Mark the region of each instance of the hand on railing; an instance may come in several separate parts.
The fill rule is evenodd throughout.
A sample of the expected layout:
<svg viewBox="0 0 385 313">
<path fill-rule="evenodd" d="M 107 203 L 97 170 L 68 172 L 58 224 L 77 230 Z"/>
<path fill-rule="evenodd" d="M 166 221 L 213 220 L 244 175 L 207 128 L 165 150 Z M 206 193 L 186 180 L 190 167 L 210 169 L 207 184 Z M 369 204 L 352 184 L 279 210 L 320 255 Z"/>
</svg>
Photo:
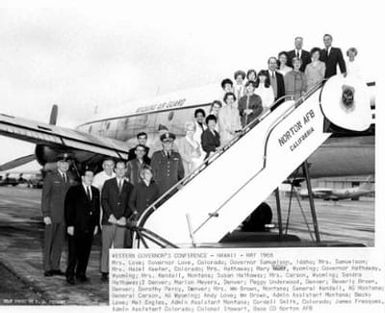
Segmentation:
<svg viewBox="0 0 385 313">
<path fill-rule="evenodd" d="M 137 220 L 127 220 L 127 225 L 126 223 L 127 228 L 133 228 L 137 226 Z"/>
</svg>

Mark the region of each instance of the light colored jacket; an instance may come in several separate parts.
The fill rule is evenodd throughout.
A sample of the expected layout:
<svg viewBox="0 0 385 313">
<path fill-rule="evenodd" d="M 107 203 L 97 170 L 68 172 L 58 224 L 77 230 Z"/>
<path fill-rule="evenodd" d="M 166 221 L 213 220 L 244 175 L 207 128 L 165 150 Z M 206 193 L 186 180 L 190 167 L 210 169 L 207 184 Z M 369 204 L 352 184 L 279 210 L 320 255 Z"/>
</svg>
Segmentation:
<svg viewBox="0 0 385 313">
<path fill-rule="evenodd" d="M 235 132 L 242 129 L 241 121 L 239 111 L 237 107 L 237 103 L 234 103 L 234 105 L 226 105 L 223 107 L 221 109 L 218 116 L 218 122 L 219 132 L 221 140 L 221 144 L 223 145 L 230 141 L 235 136 Z"/>
<path fill-rule="evenodd" d="M 195 148 L 194 146 L 186 137 L 182 137 L 177 144 L 178 146 L 178 150 L 182 158 L 185 171 L 186 176 L 187 175 L 193 171 L 199 164 L 201 161 L 201 148 L 200 144 L 196 141 L 194 140 L 196 144 Z"/>
</svg>

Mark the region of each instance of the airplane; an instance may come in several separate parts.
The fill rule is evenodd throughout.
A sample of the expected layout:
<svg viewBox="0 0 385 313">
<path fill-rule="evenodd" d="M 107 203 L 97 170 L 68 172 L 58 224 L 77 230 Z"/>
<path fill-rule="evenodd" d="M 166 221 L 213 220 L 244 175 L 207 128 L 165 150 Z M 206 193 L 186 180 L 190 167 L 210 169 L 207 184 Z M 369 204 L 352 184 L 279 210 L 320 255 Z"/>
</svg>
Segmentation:
<svg viewBox="0 0 385 313">
<path fill-rule="evenodd" d="M 159 132 L 160 128 L 166 128 L 180 139 L 184 134 L 184 123 L 193 119 L 195 109 L 202 108 L 208 114 L 213 100 L 222 98 L 223 92 L 217 85 L 210 85 L 203 87 L 180 91 L 146 100 L 124 105 L 124 107 L 111 107 L 111 112 L 96 117 L 91 121 L 84 123 L 73 129 L 56 126 L 58 112 L 58 108 L 55 104 L 52 109 L 49 123 L 41 123 L 4 114 L 0 114 L 0 134 L 36 144 L 35 153 L 4 164 L 2 167 L 12 167 L 14 161 L 18 164 L 34 159 L 47 168 L 55 166 L 58 154 L 67 153 L 74 157 L 73 169 L 78 172 L 78 168 L 87 164 L 90 168 L 99 169 L 103 159 L 108 156 L 117 159 L 126 159 L 128 155 L 128 149 L 136 144 L 136 134 L 144 130 L 148 135 L 148 146 L 152 149 L 159 141 Z M 374 145 L 375 125 L 374 114 L 371 120 L 365 120 L 365 127 L 359 125 L 350 129 L 363 129 L 359 131 L 346 130 L 350 127 L 338 129 L 328 133 L 334 133 L 309 157 L 310 173 L 312 178 L 338 176 L 374 174 L 374 158 L 375 150 Z M 338 84 L 331 84 L 327 94 L 334 96 L 333 86 L 338 86 L 342 84 L 340 80 Z M 356 111 L 353 121 L 360 123 L 360 115 Z M 299 170 L 295 175 L 297 179 L 304 176 Z M 340 118 L 342 124 L 346 120 L 343 114 Z M 346 108 L 350 108 L 351 102 L 346 102 Z M 328 106 L 333 109 L 333 101 Z M 268 116 L 271 112 L 266 112 L 263 116 Z M 374 109 L 374 101 L 371 108 Z"/>
<path fill-rule="evenodd" d="M 36 144 L 34 153 L 8 162 L 0 166 L 0 170 L 4 171 L 27 163 L 36 160 L 48 169 L 54 169 L 56 156 L 63 153 L 69 153 L 76 161 L 76 167 L 86 163 L 95 169 L 99 169 L 103 158 L 108 157 L 119 159 L 127 159 L 128 149 L 136 145 L 136 134 L 144 130 L 149 135 L 147 144 L 150 148 L 159 143 L 159 127 L 163 126 L 176 135 L 177 139 L 184 136 L 184 123 L 193 119 L 195 109 L 202 108 L 208 114 L 213 100 L 222 98 L 223 92 L 216 84 L 202 87 L 179 91 L 149 99 L 126 104 L 116 107 L 110 107 L 110 111 L 101 116 L 97 116 L 92 120 L 84 123 L 73 129 L 66 128 L 57 126 L 58 106 L 54 105 L 51 112 L 49 123 L 43 123 L 16 117 L 6 114 L 0 114 L 0 135 L 18 139 Z M 312 178 L 354 175 L 365 175 L 374 174 L 374 158 L 375 150 L 374 145 L 375 123 L 373 116 L 372 126 L 366 131 L 357 133 L 353 131 L 336 133 L 310 157 L 311 173 Z"/>
<path fill-rule="evenodd" d="M 337 188 L 313 188 L 312 193 L 314 198 L 318 198 L 326 200 L 331 200 L 336 201 L 346 199 L 358 200 L 360 196 L 364 196 L 374 192 L 374 183 L 369 182 L 369 178 L 366 182 L 358 186 L 350 188 L 341 188 L 335 189 Z M 309 197 L 309 192 L 305 189 L 301 189 L 299 192 L 300 197 L 303 199 Z"/>
</svg>

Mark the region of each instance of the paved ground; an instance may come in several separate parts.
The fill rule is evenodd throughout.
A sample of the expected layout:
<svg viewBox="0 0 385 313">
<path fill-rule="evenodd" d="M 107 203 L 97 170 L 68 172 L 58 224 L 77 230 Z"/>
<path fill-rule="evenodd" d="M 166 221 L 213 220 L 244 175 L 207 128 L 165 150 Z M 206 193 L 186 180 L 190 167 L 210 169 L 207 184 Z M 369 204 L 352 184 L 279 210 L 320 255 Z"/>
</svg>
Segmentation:
<svg viewBox="0 0 385 313">
<path fill-rule="evenodd" d="M 95 238 L 89 265 L 88 275 L 91 279 L 91 283 L 69 286 L 65 281 L 64 277 L 43 277 L 42 262 L 43 225 L 41 221 L 40 204 L 41 191 L 15 187 L 0 187 L 0 304 L 9 304 L 13 303 L 28 304 L 28 300 L 36 304 L 59 304 L 108 305 L 108 284 L 103 284 L 100 280 L 99 271 L 100 249 L 100 236 Z M 321 240 L 332 241 L 339 241 L 345 243 L 360 243 L 369 246 L 374 246 L 374 198 L 364 198 L 360 201 L 343 200 L 336 203 L 316 199 L 316 205 L 321 236 Z M 304 244 L 311 240 L 298 203 L 294 201 L 290 217 L 290 225 L 288 233 L 299 236 Z M 287 220 L 288 198 L 282 198 L 283 221 Z M 304 209 L 307 220 L 311 222 L 309 207 L 304 201 Z M 271 196 L 267 201 L 275 211 L 275 199 Z M 65 270 L 66 253 L 63 253 L 62 269 Z M 274 210 L 274 220 L 276 223 L 276 215 Z"/>
<path fill-rule="evenodd" d="M 0 296 L 0 304 L 10 297 L 13 289 L 20 290 L 14 287 L 18 284 L 26 287 L 25 299 L 35 298 L 50 304 L 75 304 L 108 305 L 108 285 L 100 281 L 99 267 L 100 253 L 100 237 L 96 236 L 92 251 L 88 271 L 92 283 L 80 284 L 73 286 L 67 284 L 64 277 L 43 277 L 42 262 L 43 226 L 40 213 L 40 200 L 41 190 L 34 190 L 11 187 L 0 187 L 0 261 L 3 265 L 0 275 L 5 269 L 9 269 L 8 273 L 13 273 L 7 281 L 1 283 Z M 22 302 L 22 292 L 15 293 L 15 298 Z M 65 270 L 66 250 L 62 259 L 62 270 Z"/>
<path fill-rule="evenodd" d="M 368 247 L 374 246 L 375 208 L 375 203 L 374 198 L 362 197 L 359 201 L 345 200 L 341 200 L 336 202 L 319 199 L 315 199 L 315 204 L 320 235 L 322 241 L 328 241 L 332 242 L 337 241 L 343 243 L 358 244 L 362 244 Z M 302 241 L 312 241 L 315 237 L 313 232 L 311 238 L 306 223 L 297 200 L 293 197 L 289 223 L 288 234 L 296 235 L 300 237 Z M 312 219 L 308 200 L 302 200 L 301 205 L 310 229 L 313 231 Z M 288 214 L 289 202 L 289 198 L 281 198 L 283 217 L 283 223 L 285 229 Z M 267 201 L 272 207 L 275 210 L 275 198 L 271 196 Z M 275 211 L 274 210 L 274 223 L 277 223 Z"/>
<path fill-rule="evenodd" d="M 8 305 L 15 304 L 42 304 L 47 302 L 47 300 L 41 292 L 37 290 L 31 285 L 22 280 L 10 270 L 2 264 L 0 262 L 0 275 L 1 279 L 0 290 L 0 304 L 4 304 Z"/>
</svg>

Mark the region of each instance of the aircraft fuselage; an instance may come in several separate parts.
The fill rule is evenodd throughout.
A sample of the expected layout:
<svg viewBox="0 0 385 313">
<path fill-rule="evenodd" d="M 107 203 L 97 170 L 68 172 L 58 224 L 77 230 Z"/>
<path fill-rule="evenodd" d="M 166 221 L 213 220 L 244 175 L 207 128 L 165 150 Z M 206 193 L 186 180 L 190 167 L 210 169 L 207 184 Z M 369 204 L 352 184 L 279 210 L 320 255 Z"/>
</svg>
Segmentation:
<svg viewBox="0 0 385 313">
<path fill-rule="evenodd" d="M 210 104 L 183 107 L 176 109 L 160 110 L 106 119 L 97 120 L 80 125 L 77 129 L 86 132 L 100 136 L 105 136 L 127 142 L 130 147 L 136 145 L 136 134 L 140 132 L 145 131 L 148 135 L 148 145 L 151 147 L 159 138 L 158 129 L 160 125 L 166 126 L 168 130 L 176 134 L 177 138 L 184 136 L 184 122 L 193 120 L 194 116 L 194 111 L 198 108 L 204 109 L 207 115 L 209 112 Z M 373 132 L 368 132 L 363 134 L 331 136 L 309 159 L 311 176 L 314 178 L 321 177 L 343 176 L 356 175 L 368 175 L 374 173 L 375 145 Z"/>
</svg>

